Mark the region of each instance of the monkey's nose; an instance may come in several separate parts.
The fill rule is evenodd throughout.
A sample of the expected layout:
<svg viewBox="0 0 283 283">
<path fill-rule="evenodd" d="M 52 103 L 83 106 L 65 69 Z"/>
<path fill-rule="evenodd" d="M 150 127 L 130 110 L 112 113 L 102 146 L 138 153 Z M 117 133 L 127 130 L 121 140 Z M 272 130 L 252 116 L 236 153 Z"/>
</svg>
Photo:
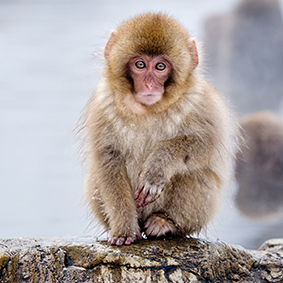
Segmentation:
<svg viewBox="0 0 283 283">
<path fill-rule="evenodd" d="M 147 88 L 151 90 L 152 89 L 154 84 L 151 82 L 147 82 L 146 85 Z"/>
</svg>

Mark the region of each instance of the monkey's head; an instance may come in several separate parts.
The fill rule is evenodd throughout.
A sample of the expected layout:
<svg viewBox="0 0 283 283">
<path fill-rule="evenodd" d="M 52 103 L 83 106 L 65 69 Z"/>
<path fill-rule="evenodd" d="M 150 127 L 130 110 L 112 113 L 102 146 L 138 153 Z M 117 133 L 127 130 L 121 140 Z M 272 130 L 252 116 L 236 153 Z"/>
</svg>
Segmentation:
<svg viewBox="0 0 283 283">
<path fill-rule="evenodd" d="M 191 76 L 195 68 L 198 64 L 198 53 L 196 47 L 195 41 L 190 39 L 186 30 L 175 20 L 163 14 L 147 13 L 133 18 L 121 24 L 116 31 L 112 33 L 110 38 L 105 48 L 104 54 L 107 61 L 106 77 L 111 88 L 115 95 L 116 103 L 120 109 L 130 109 L 132 113 L 143 114 L 150 112 L 158 113 L 163 111 L 176 102 L 189 88 L 191 84 Z"/>
</svg>

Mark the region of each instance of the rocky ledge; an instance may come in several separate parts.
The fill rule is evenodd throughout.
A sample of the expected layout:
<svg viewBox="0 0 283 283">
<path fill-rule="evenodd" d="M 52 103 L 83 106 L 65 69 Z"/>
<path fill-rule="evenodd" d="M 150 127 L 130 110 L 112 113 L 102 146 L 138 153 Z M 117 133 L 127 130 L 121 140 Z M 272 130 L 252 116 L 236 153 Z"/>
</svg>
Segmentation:
<svg viewBox="0 0 283 283">
<path fill-rule="evenodd" d="M 91 236 L 65 239 L 34 239 L 26 238 L 0 239 L 0 282 L 131 282 L 217 282 L 283 282 L 283 239 L 275 239 L 267 241 L 256 251 L 249 251 L 237 246 L 221 242 L 211 242 L 194 238 L 186 239 L 158 240 L 142 240 L 130 246 L 115 247 L 103 241 L 96 242 Z"/>
</svg>

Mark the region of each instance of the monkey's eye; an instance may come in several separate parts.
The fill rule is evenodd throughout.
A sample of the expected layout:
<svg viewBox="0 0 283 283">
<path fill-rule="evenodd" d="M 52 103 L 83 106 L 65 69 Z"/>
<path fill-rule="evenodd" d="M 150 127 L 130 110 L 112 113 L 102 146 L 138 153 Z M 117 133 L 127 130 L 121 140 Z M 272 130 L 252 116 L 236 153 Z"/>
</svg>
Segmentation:
<svg viewBox="0 0 283 283">
<path fill-rule="evenodd" d="M 160 62 L 156 64 L 155 68 L 160 71 L 164 70 L 166 67 L 165 63 Z"/>
<path fill-rule="evenodd" d="M 135 65 L 138 69 L 142 69 L 145 68 L 146 65 L 145 64 L 143 61 L 137 61 L 135 64 Z"/>
</svg>

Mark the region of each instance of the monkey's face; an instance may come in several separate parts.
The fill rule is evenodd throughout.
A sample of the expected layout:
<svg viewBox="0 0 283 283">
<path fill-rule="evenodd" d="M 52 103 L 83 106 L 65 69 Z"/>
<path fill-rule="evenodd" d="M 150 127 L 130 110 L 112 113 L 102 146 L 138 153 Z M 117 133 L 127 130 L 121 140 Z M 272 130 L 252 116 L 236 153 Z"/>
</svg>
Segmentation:
<svg viewBox="0 0 283 283">
<path fill-rule="evenodd" d="M 133 94 L 136 100 L 141 103 L 147 105 L 152 105 L 159 101 L 163 97 L 165 90 L 165 83 L 168 79 L 170 75 L 171 67 L 170 63 L 160 56 L 153 56 L 141 55 L 143 56 L 138 56 L 130 60 L 129 68 L 131 77 L 133 82 Z"/>
<path fill-rule="evenodd" d="M 138 16 L 127 21 L 120 25 L 116 31 L 112 33 L 110 38 L 105 48 L 104 53 L 107 62 L 106 75 L 108 84 L 114 95 L 116 104 L 121 113 L 128 116 L 135 114 L 146 114 L 146 117 L 165 111 L 180 99 L 187 91 L 193 83 L 192 74 L 198 63 L 198 54 L 194 40 L 190 39 L 187 32 L 179 23 L 165 15 L 148 13 L 144 15 Z"/>
</svg>

